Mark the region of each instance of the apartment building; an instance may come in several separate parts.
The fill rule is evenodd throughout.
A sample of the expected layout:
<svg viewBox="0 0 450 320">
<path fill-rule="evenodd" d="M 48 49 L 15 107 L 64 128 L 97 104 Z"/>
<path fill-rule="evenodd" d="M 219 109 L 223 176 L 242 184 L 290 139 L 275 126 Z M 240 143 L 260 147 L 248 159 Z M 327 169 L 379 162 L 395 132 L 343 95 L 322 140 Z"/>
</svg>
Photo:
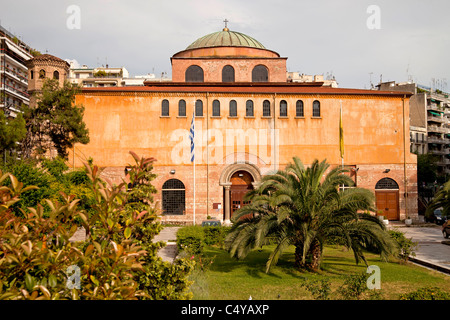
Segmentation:
<svg viewBox="0 0 450 320">
<path fill-rule="evenodd" d="M 410 145 L 411 151 L 420 154 L 432 154 L 437 157 L 438 173 L 443 175 L 450 174 L 450 103 L 449 94 L 410 82 L 403 83 L 387 82 L 382 83 L 377 86 L 379 90 L 402 91 L 414 93 L 410 100 Z"/>
<path fill-rule="evenodd" d="M 9 116 L 14 117 L 19 111 L 22 104 L 29 105 L 30 97 L 27 92 L 28 88 L 28 70 L 26 66 L 26 61 L 30 60 L 33 56 L 34 50 L 21 41 L 7 30 L 0 26 L 0 108 Z"/>
</svg>

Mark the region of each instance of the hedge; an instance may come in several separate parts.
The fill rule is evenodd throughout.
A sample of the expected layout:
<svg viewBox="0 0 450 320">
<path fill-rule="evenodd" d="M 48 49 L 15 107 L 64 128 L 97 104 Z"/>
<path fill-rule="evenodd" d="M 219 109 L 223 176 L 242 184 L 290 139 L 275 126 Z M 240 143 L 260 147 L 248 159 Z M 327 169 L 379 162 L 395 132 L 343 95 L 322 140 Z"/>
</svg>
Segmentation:
<svg viewBox="0 0 450 320">
<path fill-rule="evenodd" d="M 228 231 L 229 231 L 229 227 L 217 226 L 206 226 L 204 227 L 196 225 L 197 226 L 188 226 L 180 228 L 177 233 L 177 246 L 179 251 L 184 250 L 194 254 L 202 253 L 203 249 L 205 245 L 222 245 L 225 237 Z"/>
</svg>

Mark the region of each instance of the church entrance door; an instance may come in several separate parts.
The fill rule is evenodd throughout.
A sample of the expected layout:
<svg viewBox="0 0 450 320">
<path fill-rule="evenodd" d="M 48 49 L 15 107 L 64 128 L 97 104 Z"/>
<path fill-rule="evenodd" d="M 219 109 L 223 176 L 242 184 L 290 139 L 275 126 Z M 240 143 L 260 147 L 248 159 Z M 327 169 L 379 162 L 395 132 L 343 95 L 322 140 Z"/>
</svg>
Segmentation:
<svg viewBox="0 0 450 320">
<path fill-rule="evenodd" d="M 232 176 L 230 180 L 231 184 L 230 193 L 230 200 L 231 216 L 240 208 L 249 203 L 249 201 L 245 201 L 244 197 L 247 192 L 253 189 L 253 184 L 252 186 L 253 179 L 252 175 L 245 171 L 242 170 L 235 172 Z"/>
</svg>

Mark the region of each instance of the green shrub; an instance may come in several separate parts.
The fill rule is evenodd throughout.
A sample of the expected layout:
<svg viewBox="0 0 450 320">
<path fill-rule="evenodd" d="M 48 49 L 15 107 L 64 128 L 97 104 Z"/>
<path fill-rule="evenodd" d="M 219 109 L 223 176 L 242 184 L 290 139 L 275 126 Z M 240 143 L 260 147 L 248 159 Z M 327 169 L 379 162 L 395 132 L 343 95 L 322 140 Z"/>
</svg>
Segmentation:
<svg viewBox="0 0 450 320">
<path fill-rule="evenodd" d="M 407 260 L 408 256 L 415 256 L 415 251 L 414 251 L 417 246 L 417 243 L 413 242 L 411 238 L 410 239 L 406 238 L 403 232 L 395 230 L 390 230 L 388 231 L 390 235 L 398 244 L 400 250 L 399 253 L 399 258 L 404 259 L 402 260 Z"/>
<path fill-rule="evenodd" d="M 219 245 L 219 246 L 223 245 L 224 241 L 226 235 L 230 229 L 230 227 L 218 226 L 206 226 L 204 227 L 203 228 L 204 236 L 204 240 L 206 245 Z"/>
<path fill-rule="evenodd" d="M 399 299 L 402 300 L 450 300 L 450 295 L 446 292 L 442 291 L 440 288 L 434 287 L 424 287 L 412 292 L 400 295 Z"/>
<path fill-rule="evenodd" d="M 313 295 L 314 299 L 319 300 L 330 300 L 331 290 L 330 280 L 328 279 L 321 279 L 319 280 L 311 280 L 307 281 L 303 284 L 301 285 L 304 287 Z"/>
<path fill-rule="evenodd" d="M 182 251 L 183 250 L 193 254 L 199 254 L 203 252 L 205 241 L 205 237 L 203 227 L 199 226 L 188 226 L 179 229 L 177 233 L 177 244 L 178 250 Z"/>
<path fill-rule="evenodd" d="M 337 290 L 340 295 L 346 300 L 352 300 L 357 299 L 357 300 L 361 299 L 362 294 L 368 289 L 367 284 L 367 280 L 369 276 L 366 272 L 362 272 L 364 273 L 358 274 L 345 276 L 344 284 Z"/>
<path fill-rule="evenodd" d="M 188 278 L 195 264 L 187 259 L 180 259 L 174 264 L 164 262 L 155 254 L 162 244 L 151 241 L 155 233 L 159 228 L 156 215 L 151 203 L 146 203 L 145 210 L 128 210 L 130 205 L 133 209 L 135 198 L 131 198 L 124 182 L 119 185 L 111 185 L 101 178 L 101 170 L 96 166 L 86 164 L 86 171 L 90 181 L 89 185 L 93 194 L 93 215 L 89 217 L 79 207 L 80 199 L 62 194 L 62 201 L 45 201 L 49 208 L 45 216 L 42 204 L 24 210 L 24 218 L 12 215 L 10 207 L 21 202 L 22 195 L 36 188 L 31 186 L 25 187 L 13 174 L 0 172 L 0 186 L 10 181 L 8 185 L 0 188 L 0 300 L 82 299 L 93 300 L 146 299 L 189 299 L 192 295 L 189 291 L 190 282 Z M 137 165 L 132 167 L 131 181 L 138 189 L 139 183 L 138 178 L 144 172 L 151 171 L 152 158 L 138 158 L 136 154 L 132 153 Z M 74 217 L 79 217 L 86 232 L 86 239 L 77 244 L 69 240 L 77 229 Z M 73 283 L 72 270 L 78 267 L 79 285 Z"/>
</svg>

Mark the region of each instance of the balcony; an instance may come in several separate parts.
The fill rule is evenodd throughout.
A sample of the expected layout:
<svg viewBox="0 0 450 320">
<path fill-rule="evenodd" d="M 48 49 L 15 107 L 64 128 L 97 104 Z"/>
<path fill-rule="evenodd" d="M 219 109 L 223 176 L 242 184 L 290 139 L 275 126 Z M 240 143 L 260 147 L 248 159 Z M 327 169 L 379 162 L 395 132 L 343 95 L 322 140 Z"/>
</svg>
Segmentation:
<svg viewBox="0 0 450 320">
<path fill-rule="evenodd" d="M 14 80 L 27 88 L 28 84 L 28 80 L 27 77 L 18 72 L 6 67 L 2 66 L 0 68 L 0 73 L 3 73 L 7 75 L 10 79 Z"/>
<path fill-rule="evenodd" d="M 435 103 L 429 103 L 427 106 L 427 110 L 440 111 L 441 111 L 440 107 Z"/>
<path fill-rule="evenodd" d="M 429 151 L 428 152 L 435 155 L 447 155 L 448 153 L 449 152 L 445 151 L 447 149 L 441 149 L 443 150 L 437 149 L 429 149 Z"/>
<path fill-rule="evenodd" d="M 0 90 L 4 90 L 7 94 L 10 94 L 16 97 L 17 98 L 23 100 L 27 105 L 29 102 L 29 98 L 30 98 L 29 94 L 25 92 L 11 86 L 1 83 Z"/>
<path fill-rule="evenodd" d="M 427 141 L 429 143 L 442 144 L 446 144 L 448 139 L 445 139 L 440 137 L 428 136 Z"/>
<path fill-rule="evenodd" d="M 446 122 L 446 119 L 443 117 L 432 116 L 428 116 L 427 119 L 427 121 L 431 122 L 435 122 L 442 123 Z"/>
<path fill-rule="evenodd" d="M 443 127 L 433 126 L 435 125 L 431 125 L 427 127 L 429 133 L 430 132 L 441 133 L 445 133 L 449 130 Z"/>
</svg>

